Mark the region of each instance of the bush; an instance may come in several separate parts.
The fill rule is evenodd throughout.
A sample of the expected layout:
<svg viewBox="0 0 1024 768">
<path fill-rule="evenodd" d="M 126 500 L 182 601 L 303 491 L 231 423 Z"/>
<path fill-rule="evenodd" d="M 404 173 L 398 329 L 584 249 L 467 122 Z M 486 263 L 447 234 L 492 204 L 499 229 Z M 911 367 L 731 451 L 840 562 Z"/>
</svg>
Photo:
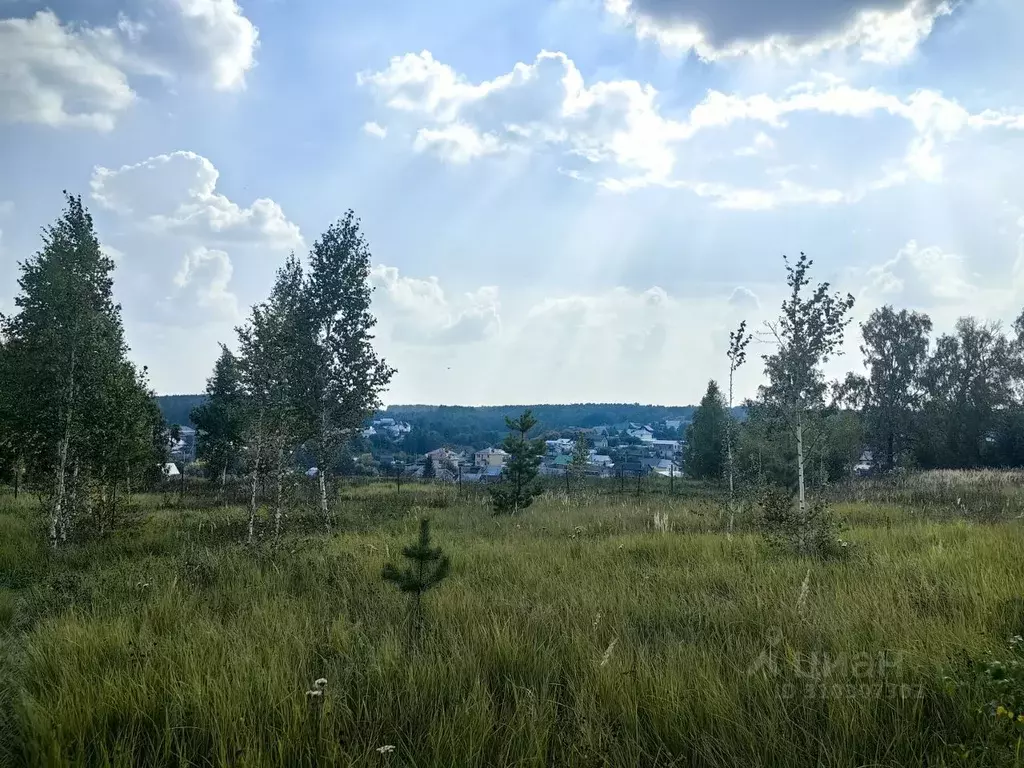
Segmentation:
<svg viewBox="0 0 1024 768">
<path fill-rule="evenodd" d="M 800 554 L 826 559 L 836 559 L 848 554 L 848 544 L 839 537 L 841 526 L 826 503 L 819 499 L 806 504 L 806 514 L 802 516 L 789 491 L 775 486 L 768 486 L 762 491 L 760 503 L 760 515 L 757 521 L 758 528 L 764 537 L 773 545 Z"/>
</svg>

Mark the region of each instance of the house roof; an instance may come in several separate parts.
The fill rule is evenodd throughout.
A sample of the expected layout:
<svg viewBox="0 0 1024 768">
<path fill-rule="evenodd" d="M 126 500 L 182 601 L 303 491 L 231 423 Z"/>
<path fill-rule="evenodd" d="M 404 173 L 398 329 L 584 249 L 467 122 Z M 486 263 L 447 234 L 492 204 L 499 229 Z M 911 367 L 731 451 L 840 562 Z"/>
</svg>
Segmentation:
<svg viewBox="0 0 1024 768">
<path fill-rule="evenodd" d="M 552 463 L 556 466 L 568 466 L 571 462 L 571 457 L 564 455 L 562 455 L 555 458 Z"/>
</svg>

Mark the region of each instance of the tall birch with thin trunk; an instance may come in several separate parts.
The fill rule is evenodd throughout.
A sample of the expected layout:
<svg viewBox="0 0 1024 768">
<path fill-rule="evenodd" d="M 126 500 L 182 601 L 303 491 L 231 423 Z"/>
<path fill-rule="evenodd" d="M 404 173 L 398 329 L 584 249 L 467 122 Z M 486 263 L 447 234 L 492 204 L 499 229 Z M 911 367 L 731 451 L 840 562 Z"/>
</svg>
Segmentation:
<svg viewBox="0 0 1024 768">
<path fill-rule="evenodd" d="M 727 357 L 729 361 L 729 373 L 726 432 L 727 452 L 727 466 L 729 490 L 730 516 L 728 534 L 732 535 L 735 519 L 735 509 L 734 460 L 733 439 L 734 421 L 732 413 L 734 401 L 734 380 L 736 372 L 744 364 L 746 357 L 746 348 L 753 336 L 746 329 L 745 319 L 735 331 L 730 331 L 730 341 Z"/>
<path fill-rule="evenodd" d="M 804 550 L 807 515 L 805 464 L 807 455 L 806 434 L 809 419 L 824 408 L 827 388 L 821 369 L 822 365 L 839 352 L 854 300 L 853 296 L 830 293 L 830 283 L 819 283 L 810 293 L 806 290 L 810 284 L 809 270 L 813 262 L 802 252 L 794 265 L 784 257 L 789 295 L 782 305 L 778 321 L 765 323 L 767 340 L 775 344 L 775 353 L 763 355 L 768 383 L 760 388 L 760 396 L 780 417 L 795 439 L 798 483 L 798 508 L 801 525 L 800 549 Z"/>
<path fill-rule="evenodd" d="M 297 414 L 295 406 L 299 352 L 302 348 L 301 315 L 303 276 L 301 265 L 292 255 L 278 272 L 268 300 L 253 307 L 248 324 L 238 329 L 240 352 L 238 366 L 245 413 L 244 428 L 250 465 L 250 489 L 248 539 L 254 541 L 259 471 L 267 456 L 273 457 L 270 465 L 275 473 L 274 531 L 279 533 L 282 510 L 282 475 L 285 470 L 284 458 L 296 438 Z"/>
<path fill-rule="evenodd" d="M 299 407 L 302 436 L 310 445 L 317 460 L 320 506 L 325 528 L 330 530 L 329 476 L 342 448 L 361 427 L 365 419 L 380 407 L 380 393 L 385 389 L 394 373 L 373 347 L 375 318 L 371 312 L 370 251 L 355 214 L 350 210 L 315 242 L 310 252 L 308 271 L 304 285 L 303 320 L 304 324 Z"/>
</svg>

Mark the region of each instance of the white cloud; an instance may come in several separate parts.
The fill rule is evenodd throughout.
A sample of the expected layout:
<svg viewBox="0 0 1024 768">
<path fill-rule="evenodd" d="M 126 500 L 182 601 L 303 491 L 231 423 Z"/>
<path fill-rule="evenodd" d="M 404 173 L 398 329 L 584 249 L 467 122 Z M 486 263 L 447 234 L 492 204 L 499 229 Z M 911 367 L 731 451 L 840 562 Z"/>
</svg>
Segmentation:
<svg viewBox="0 0 1024 768">
<path fill-rule="evenodd" d="M 777 57 L 790 60 L 819 55 L 826 51 L 849 49 L 862 60 L 878 63 L 897 63 L 910 57 L 921 42 L 930 35 L 937 20 L 953 11 L 955 0 L 785 0 L 769 3 L 756 0 L 605 0 L 605 7 L 612 15 L 633 26 L 639 38 L 652 38 L 667 51 L 681 53 L 692 51 L 707 61 L 748 55 Z"/>
<path fill-rule="evenodd" d="M 434 149 L 446 160 L 463 163 L 509 150 L 555 150 L 571 162 L 589 165 L 595 174 L 564 166 L 560 171 L 581 180 L 592 178 L 609 190 L 624 191 L 655 185 L 688 189 L 725 207 L 762 209 L 795 204 L 833 204 L 858 200 L 873 191 L 901 184 L 913 178 L 935 182 L 943 176 L 942 147 L 965 133 L 991 129 L 1024 130 L 1024 114 L 993 110 L 974 113 L 936 91 L 918 90 L 903 98 L 874 88 L 857 88 L 829 75 L 788 88 L 781 96 L 728 94 L 712 89 L 682 117 L 664 114 L 654 87 L 631 80 L 600 81 L 587 86 L 572 60 L 562 53 L 542 51 L 532 64 L 517 63 L 508 73 L 474 84 L 426 51 L 392 58 L 386 70 L 358 74 L 358 80 L 395 113 L 421 122 L 412 145 L 415 151 Z M 691 177 L 693 172 L 680 173 L 681 146 L 703 134 L 712 134 L 740 123 L 761 124 L 782 135 L 796 115 L 829 116 L 859 121 L 882 115 L 902 121 L 912 133 L 903 155 L 887 159 L 883 165 L 842 189 L 784 180 L 773 187 Z M 752 144 L 733 151 L 743 157 L 764 153 L 779 154 L 773 138 L 760 131 Z M 841 151 L 836 162 L 848 162 L 862 175 L 863 171 Z"/>
<path fill-rule="evenodd" d="M 768 135 L 763 132 L 758 132 L 751 144 L 738 148 L 733 154 L 743 157 L 748 157 L 761 155 L 766 153 L 775 148 L 775 143 Z"/>
<path fill-rule="evenodd" d="M 194 327 L 204 324 L 220 329 L 222 340 L 231 338 L 231 327 L 242 317 L 232 260 L 243 259 L 246 267 L 241 287 L 251 299 L 262 299 L 270 284 L 270 277 L 289 250 L 304 251 L 305 245 L 298 226 L 289 220 L 275 200 L 259 198 L 247 206 L 238 204 L 217 190 L 220 173 L 208 159 L 189 151 L 181 151 L 153 157 L 115 170 L 95 167 L 91 182 L 93 200 L 100 204 L 96 215 L 113 215 L 115 226 L 102 226 L 102 232 L 111 233 L 112 244 L 104 242 L 104 251 L 118 262 L 118 297 L 132 321 Z"/>
<path fill-rule="evenodd" d="M 175 292 L 164 306 L 176 316 L 181 324 L 222 320 L 235 323 L 241 320 L 237 297 L 228 288 L 233 272 L 233 267 L 227 252 L 214 250 L 201 246 L 190 250 L 185 256 L 173 281 Z"/>
<path fill-rule="evenodd" d="M 387 129 L 376 122 L 371 121 L 365 123 L 363 126 L 363 131 L 367 134 L 374 137 L 382 139 L 387 136 Z"/>
<path fill-rule="evenodd" d="M 422 279 L 400 275 L 398 268 L 378 265 L 372 268 L 370 277 L 372 284 L 376 286 L 375 303 L 379 307 L 382 323 L 390 327 L 391 338 L 396 341 L 411 344 L 466 344 L 485 340 L 499 333 L 501 328 L 500 308 L 497 289 L 486 285 L 453 301 L 447 297 L 436 277 Z"/>
<path fill-rule="evenodd" d="M 947 253 L 937 246 L 921 247 L 912 239 L 892 259 L 881 265 L 873 267 L 867 273 L 871 286 L 879 293 L 888 296 L 894 296 L 918 306 L 940 302 L 968 302 L 976 297 L 977 289 L 963 257 L 957 254 Z"/>
<path fill-rule="evenodd" d="M 69 126 L 108 130 L 114 126 L 117 116 L 131 105 L 135 97 L 126 74 L 116 64 L 121 55 L 119 43 L 108 36 L 62 25 L 51 11 L 40 11 L 29 19 L 12 18 L 0 19 L 0 119 L 9 122 L 36 122 L 54 126 Z"/>
<path fill-rule="evenodd" d="M 91 180 L 92 197 L 106 208 L 133 219 L 150 230 L 192 236 L 207 240 L 253 242 L 281 249 L 301 249 L 305 245 L 298 226 L 288 220 L 280 206 L 271 199 L 259 198 L 248 207 L 242 207 L 215 190 L 220 174 L 207 158 L 188 151 L 177 151 L 114 170 L 96 167 Z"/>
<path fill-rule="evenodd" d="M 413 145 L 414 150 L 418 152 L 432 150 L 445 159 L 457 164 L 462 164 L 483 156 L 501 152 L 504 148 L 500 140 L 492 134 L 481 134 L 472 127 L 461 123 L 457 123 L 437 129 L 422 128 L 418 130 Z"/>
<path fill-rule="evenodd" d="M 760 308 L 760 301 L 758 297 L 754 292 L 747 288 L 742 286 L 737 286 L 727 300 L 730 305 L 739 309 L 749 310 L 756 310 Z"/>
<path fill-rule="evenodd" d="M 254 66 L 259 33 L 234 0 L 131 0 L 129 4 L 145 15 L 136 19 L 123 12 L 108 26 L 61 19 L 50 10 L 39 11 L 29 18 L 0 18 L 0 121 L 38 123 L 59 127 L 81 127 L 104 131 L 112 129 L 118 118 L 137 98 L 130 82 L 138 75 L 156 76 L 171 82 L 184 75 L 218 90 L 240 89 L 245 86 L 245 76 Z"/>
</svg>

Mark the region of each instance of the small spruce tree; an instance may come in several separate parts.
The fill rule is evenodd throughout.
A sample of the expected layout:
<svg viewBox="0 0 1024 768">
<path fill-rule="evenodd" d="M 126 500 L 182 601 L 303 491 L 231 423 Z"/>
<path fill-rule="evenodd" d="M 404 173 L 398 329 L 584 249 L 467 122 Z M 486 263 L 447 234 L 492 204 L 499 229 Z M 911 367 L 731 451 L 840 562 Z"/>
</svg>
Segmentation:
<svg viewBox="0 0 1024 768">
<path fill-rule="evenodd" d="M 418 640 L 423 622 L 422 595 L 429 590 L 437 586 L 448 575 L 450 566 L 449 558 L 443 554 L 441 548 L 431 546 L 429 518 L 422 518 L 420 522 L 418 542 L 403 548 L 403 556 L 410 562 L 409 566 L 402 570 L 389 563 L 383 567 L 381 575 L 384 580 L 393 584 L 402 592 L 411 596 L 411 629 L 414 640 Z"/>
<path fill-rule="evenodd" d="M 536 479 L 546 448 L 544 440 L 534 440 L 527 437 L 528 433 L 536 426 L 537 422 L 528 408 L 515 421 L 506 417 L 506 424 L 509 432 L 501 446 L 509 456 L 502 477 L 502 481 L 489 489 L 491 496 L 495 514 L 513 514 L 530 506 L 533 500 L 541 491 Z"/>
<path fill-rule="evenodd" d="M 436 476 L 436 470 L 432 455 L 427 455 L 422 474 L 422 479 L 434 479 Z"/>
</svg>

